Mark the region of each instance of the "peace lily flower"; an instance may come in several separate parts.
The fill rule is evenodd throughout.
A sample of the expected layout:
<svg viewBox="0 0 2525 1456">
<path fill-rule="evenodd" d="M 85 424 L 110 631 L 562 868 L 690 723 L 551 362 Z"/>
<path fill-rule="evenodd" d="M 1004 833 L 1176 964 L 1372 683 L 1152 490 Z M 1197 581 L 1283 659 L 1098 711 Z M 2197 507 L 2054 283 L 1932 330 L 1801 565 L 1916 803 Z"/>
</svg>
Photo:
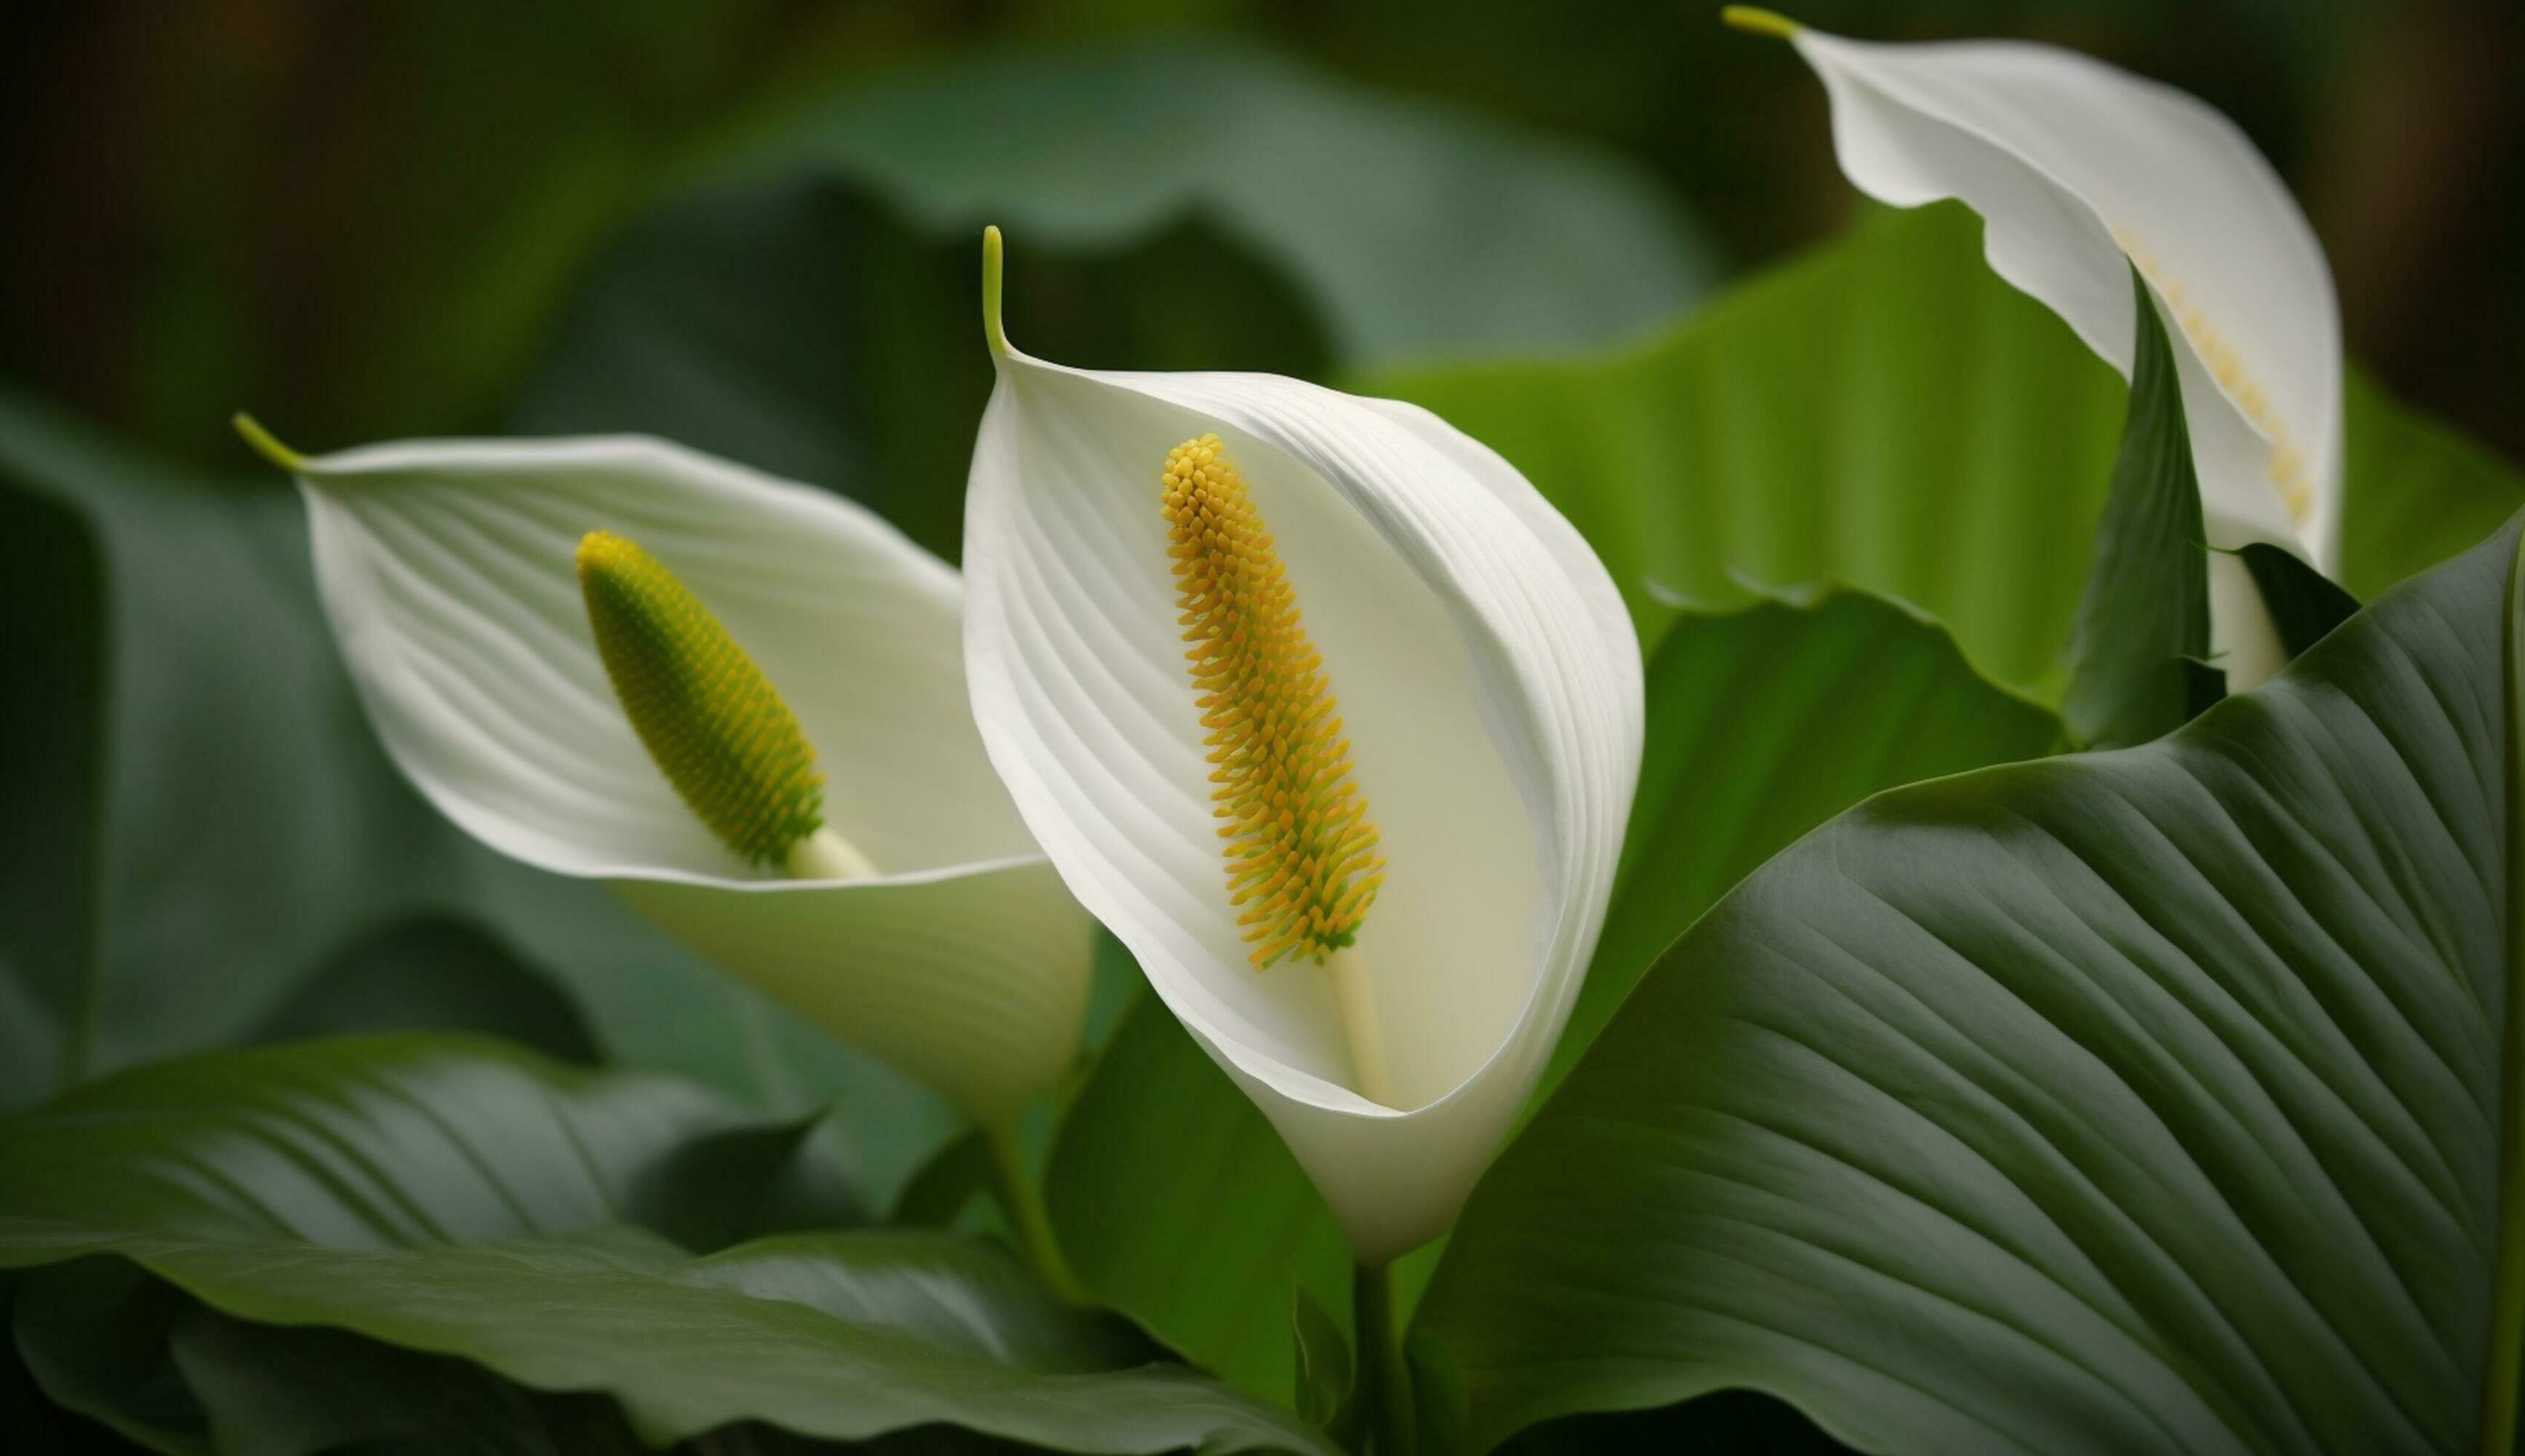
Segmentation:
<svg viewBox="0 0 2525 1456">
<path fill-rule="evenodd" d="M 1957 197 L 1985 218 L 1985 255 L 1999 276 L 2048 306 L 2127 379 L 2134 364 L 2133 267 L 2147 280 L 2168 321 L 2211 546 L 2230 550 L 2259 540 L 2294 552 L 2329 575 L 2339 575 L 2343 499 L 2343 350 L 2335 289 L 2320 244 L 2285 186 L 2240 129 L 2199 99 L 2065 50 L 2026 43 L 1874 44 L 1825 34 L 1758 9 L 1728 7 L 1730 24 L 1786 37 L 1822 78 L 1831 101 L 1836 148 L 1844 171 L 1862 192 L 1899 208 Z M 2236 557 L 2212 554 L 2213 632 L 2233 688 L 2253 687 L 2285 659 L 2250 576 Z"/>
<path fill-rule="evenodd" d="M 493 849 L 554 873 L 598 880 L 673 937 L 831 1033 L 932 1086 L 992 1131 L 1070 1064 L 1086 1000 L 1091 925 L 1034 845 L 984 756 L 964 690 L 959 575 L 860 506 L 652 439 L 403 442 L 304 460 L 240 416 L 240 429 L 301 483 L 322 599 L 370 719 L 401 771 L 447 816 Z"/>
<path fill-rule="evenodd" d="M 1336 1212 L 1363 1268 L 1376 1268 L 1444 1230 L 1545 1065 L 1599 934 L 1643 750 L 1643 688 L 1638 643 L 1609 575 L 1578 535 L 1510 464 L 1422 410 L 1262 374 L 1099 372 L 1046 364 L 1012 348 L 1000 323 L 1001 246 L 996 228 L 985 235 L 985 321 L 998 374 L 970 468 L 965 544 L 967 673 L 984 744 L 1029 827 L 1076 897 L 1133 951 L 1157 992 L 1196 1040 L 1267 1115 Z"/>
</svg>

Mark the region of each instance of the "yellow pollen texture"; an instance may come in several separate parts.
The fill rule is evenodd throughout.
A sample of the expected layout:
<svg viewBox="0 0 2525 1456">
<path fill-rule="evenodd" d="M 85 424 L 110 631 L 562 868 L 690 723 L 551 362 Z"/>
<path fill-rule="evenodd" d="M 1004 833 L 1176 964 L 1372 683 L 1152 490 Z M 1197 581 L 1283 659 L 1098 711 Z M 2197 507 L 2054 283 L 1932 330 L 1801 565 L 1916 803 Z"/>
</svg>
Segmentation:
<svg viewBox="0 0 2525 1456">
<path fill-rule="evenodd" d="M 754 864 L 777 864 L 791 848 L 822 827 L 821 778 L 815 770 L 816 754 L 795 716 L 763 671 L 698 598 L 663 564 L 625 537 L 595 530 L 583 537 L 576 555 L 577 572 L 600 658 L 634 730 L 683 801 L 732 850 Z"/>
<path fill-rule="evenodd" d="M 2303 525 L 2313 506 L 2305 461 L 2285 426 L 2270 408 L 2266 394 L 2248 371 L 2241 357 L 2212 324 L 2201 303 L 2188 298 L 2184 280 L 2171 274 L 2152 252 L 2127 231 L 2115 226 L 2110 234 L 2144 275 L 2166 300 L 2179 327 L 2226 395 L 2271 443 L 2267 474 L 2294 518 Z"/>
<path fill-rule="evenodd" d="M 1187 667 L 1198 695 L 1231 901 L 1258 970 L 1291 955 L 1321 961 L 1333 950 L 1352 944 L 1382 880 L 1377 832 L 1355 784 L 1341 718 L 1270 536 L 1217 436 L 1206 435 L 1172 449 L 1163 466 L 1163 514 L 1168 526 Z"/>
</svg>

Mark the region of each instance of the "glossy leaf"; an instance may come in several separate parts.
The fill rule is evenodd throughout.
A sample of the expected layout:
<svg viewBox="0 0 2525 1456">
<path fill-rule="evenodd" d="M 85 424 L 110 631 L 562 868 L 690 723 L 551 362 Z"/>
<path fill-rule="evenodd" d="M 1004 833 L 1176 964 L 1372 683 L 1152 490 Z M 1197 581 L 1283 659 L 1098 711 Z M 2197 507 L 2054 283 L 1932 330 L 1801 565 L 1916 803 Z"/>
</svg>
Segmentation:
<svg viewBox="0 0 2525 1456">
<path fill-rule="evenodd" d="M 2260 542 L 2245 546 L 2239 553 L 2267 607 L 2282 645 L 2292 656 L 2302 653 L 2355 613 L 2360 604 L 2349 592 L 2289 552 Z"/>
<path fill-rule="evenodd" d="M 201 1057 L 115 1076 L 0 1126 L 0 1266 L 38 1266 L 108 1254 L 136 1265 L 224 1314 L 259 1324 L 328 1326 L 424 1353 L 460 1356 L 532 1390 L 600 1392 L 616 1400 L 643 1440 L 664 1443 L 747 1420 L 840 1439 L 939 1423 L 1072 1450 L 1323 1449 L 1311 1432 L 1180 1367 L 1150 1365 L 1146 1342 L 1112 1317 L 1064 1305 L 999 1248 L 927 1233 L 803 1233 L 771 1236 L 697 1258 L 643 1227 L 670 1226 L 698 1181 L 732 1187 L 730 1168 L 695 1169 L 690 1152 L 744 1126 L 722 1100 L 672 1078 L 569 1071 L 485 1043 L 409 1038 L 358 1040 Z"/>
<path fill-rule="evenodd" d="M 1780 847 L 1867 795 L 1905 782 L 2044 752 L 2060 737 L 2055 716 L 1992 689 L 1964 665 L 1942 631 L 1886 603 L 1845 594 L 1677 624 L 1649 666 L 1649 751 L 1625 847 L 1626 862 L 1598 953 L 1553 1065 L 1555 1078 L 1608 1020 L 1637 977 L 1708 904 Z M 1126 1017 L 1071 1107 L 1057 1143 L 1047 1194 L 1068 1255 L 1092 1289 L 1187 1356 L 1254 1393 L 1281 1399 L 1295 1378 L 1288 1339 L 1250 1312 L 1281 1297 L 1293 1279 L 1326 1309 L 1347 1309 L 1347 1256 L 1327 1209 L 1267 1124 L 1153 999 L 1144 997 Z"/>
<path fill-rule="evenodd" d="M 1839 593 L 1799 606 L 1766 605 L 1734 615 L 1679 619 L 1650 662 L 1648 751 L 1625 843 L 1625 861 L 1603 938 L 1545 1085 L 1556 1085 L 1654 960 L 1724 892 L 1805 832 L 1877 791 L 1923 779 L 2045 753 L 2059 742 L 2062 727 L 2053 714 L 1996 690 L 1967 667 L 1943 630 L 1893 605 L 1856 593 Z"/>
<path fill-rule="evenodd" d="M 2511 1434 L 2485 1396 L 2513 1389 L 2525 1289 L 2525 1223 L 2500 1170 L 2519 1164 L 2519 997 L 2514 526 L 2383 598 L 2260 690 L 2232 698 L 2166 739 L 2133 750 L 1982 770 L 1883 795 L 1800 842 L 1713 908 L 1659 966 L 1474 1195 L 1424 1304 L 1415 1348 L 1436 1386 L 1457 1392 L 1470 1449 L 1570 1410 L 1656 1406 L 1729 1385 L 1786 1397 L 1864 1450 L 2506 1450 Z"/>
<path fill-rule="evenodd" d="M 2063 714 L 2081 745 L 2104 749 L 2148 742 L 2186 722 L 2195 710 L 2196 667 L 2210 657 L 2210 597 L 2202 500 L 2167 334 L 2146 282 L 2131 272 L 2137 323 L 2129 403 L 2119 454 L 2097 531 L 2096 555 L 2077 612 L 2067 655 L 2071 677 L 2063 699 Z"/>
</svg>

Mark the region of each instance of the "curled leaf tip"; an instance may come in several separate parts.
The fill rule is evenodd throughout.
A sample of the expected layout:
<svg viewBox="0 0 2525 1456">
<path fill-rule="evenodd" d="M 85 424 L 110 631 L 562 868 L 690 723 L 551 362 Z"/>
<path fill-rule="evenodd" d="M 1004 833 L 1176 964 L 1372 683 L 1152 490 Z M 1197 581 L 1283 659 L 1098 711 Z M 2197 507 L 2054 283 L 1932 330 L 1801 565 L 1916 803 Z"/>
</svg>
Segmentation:
<svg viewBox="0 0 2525 1456">
<path fill-rule="evenodd" d="M 823 826 L 821 777 L 815 771 L 816 753 L 797 719 L 761 668 L 686 585 L 636 544 L 612 532 L 588 531 L 576 552 L 576 570 L 600 657 L 630 724 L 684 803 L 735 853 L 757 865 L 779 865 Z"/>
<path fill-rule="evenodd" d="M 983 234 L 982 301 L 987 342 L 995 356 L 1005 356 L 1010 352 L 1004 329 L 1002 309 L 1004 267 L 1004 245 L 1001 230 L 995 225 L 986 225 Z"/>
<path fill-rule="evenodd" d="M 248 412 L 239 411 L 231 415 L 231 425 L 241 438 L 262 457 L 279 468 L 295 473 L 303 469 L 306 462 L 303 457 L 280 442 Z"/>
<path fill-rule="evenodd" d="M 1719 15 L 1723 24 L 1742 31 L 1787 39 L 1794 38 L 1803 27 L 1797 23 L 1773 11 L 1754 6 L 1730 5 L 1722 8 Z"/>
</svg>

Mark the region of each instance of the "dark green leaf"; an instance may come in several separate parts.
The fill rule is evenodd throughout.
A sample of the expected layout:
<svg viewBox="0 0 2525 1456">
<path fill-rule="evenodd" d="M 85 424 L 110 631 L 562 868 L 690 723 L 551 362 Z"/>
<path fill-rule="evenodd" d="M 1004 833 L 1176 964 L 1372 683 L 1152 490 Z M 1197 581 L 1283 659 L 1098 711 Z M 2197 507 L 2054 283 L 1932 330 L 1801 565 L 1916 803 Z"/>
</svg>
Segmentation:
<svg viewBox="0 0 2525 1456">
<path fill-rule="evenodd" d="M 1892 605 L 1846 592 L 1801 607 L 1768 605 L 1729 616 L 1679 618 L 1649 662 L 1647 747 L 1624 848 L 1624 864 L 1598 949 L 1544 1086 L 1556 1085 L 1656 957 L 1726 890 L 1799 836 L 1880 789 L 2050 752 L 2061 734 L 2056 717 L 1993 688 L 1966 665 L 1944 631 Z"/>
<path fill-rule="evenodd" d="M 812 170 L 861 185 L 927 232 L 974 245 L 983 222 L 998 221 L 1016 243 L 1077 251 L 1108 250 L 1185 216 L 1203 218 L 1284 274 L 1317 315 L 1346 364 L 1596 345 L 1668 317 L 1699 296 L 1711 276 L 1707 251 L 1649 180 L 1603 156 L 1439 106 L 1375 93 L 1231 37 L 1206 35 L 969 58 L 898 72 L 832 94 L 711 170 L 737 178 Z"/>
<path fill-rule="evenodd" d="M 2357 611 L 2358 600 L 2291 552 L 2264 543 L 2247 544 L 2239 554 L 2252 575 L 2285 650 L 2294 658 Z"/>
<path fill-rule="evenodd" d="M 590 1064 L 598 1059 L 594 1041 L 571 1000 L 499 943 L 468 923 L 448 917 L 426 915 L 379 926 L 337 953 L 247 1038 L 254 1042 L 275 1042 L 391 1031 L 463 1031 L 503 1038 L 563 1060 Z"/>
<path fill-rule="evenodd" d="M 895 1206 L 892 1222 L 916 1226 L 944 1227 L 954 1225 L 970 1202 L 990 1190 L 995 1174 L 990 1148 L 978 1132 L 968 1132 L 943 1147 L 915 1173 Z"/>
<path fill-rule="evenodd" d="M 1753 1391 L 1720 1390 L 1659 1410 L 1600 1413 L 1562 1418 L 1521 1432 L 1499 1448 L 1509 1456 L 1607 1456 L 1610 1453 L 1638 1452 L 1668 1456 L 1837 1456 L 1847 1450 L 1787 1403 Z"/>
<path fill-rule="evenodd" d="M 11 710 L 0 713 L 0 802 L 9 805 L 7 831 L 0 834 L 0 1107 L 22 1105 L 81 1072 L 93 1040 L 100 801 L 107 648 L 104 581 L 89 535 L 76 516 L 57 503 L 8 490 L 0 482 L 0 673 L 10 685 Z"/>
<path fill-rule="evenodd" d="M 1583 152 L 1435 108 L 1377 97 L 1243 43 L 1212 37 L 1009 55 L 932 66 L 839 89 L 752 146 L 699 170 L 700 183 L 623 231 L 570 306 L 554 349 L 513 418 L 522 433 L 655 432 L 871 504 L 933 552 L 956 557 L 970 438 L 992 381 L 974 293 L 979 229 L 994 220 L 1012 231 L 1011 328 L 1045 358 L 1157 368 L 1241 368 L 1318 376 L 1330 365 L 1601 343 L 1666 319 L 1701 294 L 1712 275 L 1690 232 L 1643 180 Z M 1472 236 L 1480 248 L 1430 245 Z"/>
<path fill-rule="evenodd" d="M 1473 1449 L 1536 1421 L 1582 1409 L 1655 1406 L 1741 1385 L 1788 1398 L 1840 1437 L 1868 1450 L 2505 1450 L 2505 1432 L 2482 1433 L 2485 1386 L 2511 1381 L 2525 1287 L 2525 1224 L 2499 1169 L 2520 1166 L 2518 879 L 2516 523 L 2486 544 L 2382 598 L 2269 683 L 2144 748 L 1984 770 L 1885 794 L 1801 842 L 1720 901 L 1661 962 L 1475 1193 L 1425 1302 L 1414 1347 L 1438 1388 L 1460 1392 Z"/>
<path fill-rule="evenodd" d="M 117 1074 L 0 1126 L 0 1211 L 141 1230 L 178 1229 L 208 1238 L 303 1239 L 343 1248 L 510 1238 L 639 1224 L 662 1230 L 698 1217 L 694 1201 L 733 1199 L 775 1210 L 784 1185 L 829 1186 L 830 1169 L 803 1170 L 793 1158 L 731 1157 L 721 1149 L 763 1129 L 748 1112 L 717 1093 L 674 1077 L 572 1068 L 478 1038 L 416 1036 L 353 1038 L 194 1057 Z M 720 1176 L 721 1187 L 691 1189 L 677 1176 L 703 1166 Z M 798 1145 L 797 1129 L 772 1129 L 786 1149 Z"/>
<path fill-rule="evenodd" d="M 647 1450 L 613 1404 L 594 1396 L 542 1394 L 521 1389 L 464 1360 L 417 1353 L 329 1330 L 254 1325 L 195 1305 L 166 1330 L 173 1360 L 206 1409 L 208 1428 L 222 1456 L 322 1456 L 347 1450 L 376 1456 L 635 1456 Z"/>
<path fill-rule="evenodd" d="M 1555 1067 L 1557 1075 L 1604 1023 L 1642 971 L 1715 897 L 1795 837 L 1880 788 L 2045 752 L 2060 734 L 2053 715 L 2001 694 L 1967 669 L 1944 633 L 1890 605 L 1844 593 L 1804 607 L 1771 606 L 1730 616 L 1682 620 L 1659 651 L 1649 675 L 1650 745 L 1630 832 L 1621 890 Z M 1061 1132 L 1047 1193 L 1065 1248 L 1087 1286 L 1167 1343 L 1245 1389 L 1279 1399 L 1294 1381 L 1288 1341 L 1251 1317 L 1295 1280 L 1327 1307 L 1346 1308 L 1348 1252 L 1330 1213 L 1268 1124 L 1151 996 L 1142 998 L 1099 1062 Z"/>
<path fill-rule="evenodd" d="M 2063 715 L 2080 743 L 2097 749 L 2150 742 L 2187 721 L 2223 692 L 2212 693 L 2202 669 L 2210 652 L 2208 562 L 2200 494 L 2171 349 L 2149 287 L 2134 268 L 2135 360 L 2122 441 L 2097 533 L 2094 559 L 2074 622 L 2067 661 L 2070 679 L 2062 700 Z"/>
<path fill-rule="evenodd" d="M 11 1332 L 31 1375 L 49 1400 L 159 1451 L 205 1452 L 212 1450 L 207 1415 L 167 1349 L 166 1328 L 191 1304 L 183 1295 L 125 1262 L 93 1258 L 18 1275 Z"/>
<path fill-rule="evenodd" d="M 1061 1129 L 1045 1189 L 1054 1225 L 1076 1273 L 1091 1290 L 1163 1341 L 1245 1391 L 1279 1402 L 1294 1388 L 1295 1372 L 1288 1329 L 1269 1313 L 1285 1305 L 1293 1280 L 1326 1306 L 1347 1305 L 1349 1249 L 1327 1207 L 1259 1109 L 1230 1083 L 1154 995 L 1143 995 L 1125 1016 Z"/>
<path fill-rule="evenodd" d="M 841 1173 L 846 1161 L 834 1122 L 820 1117 L 780 1125 L 736 1128 L 692 1139 L 641 1174 L 627 1191 L 625 1216 L 690 1249 L 715 1250 L 762 1234 L 855 1225 L 866 1221 L 866 1213 Z"/>
<path fill-rule="evenodd" d="M 1075 1451 L 1325 1449 L 1312 1432 L 1183 1368 L 1151 1364 L 1148 1342 L 1119 1320 L 1062 1304 L 1002 1249 L 934 1233 L 779 1234 L 698 1259 L 630 1222 L 685 1196 L 664 1186 L 695 1148 L 745 1125 L 714 1094 L 668 1078 L 583 1072 L 464 1039 L 400 1038 L 330 1043 L 206 1056 L 116 1075 L 0 1126 L 0 1267 L 44 1266 L 104 1254 L 130 1261 L 226 1315 L 263 1325 L 323 1325 L 423 1353 L 460 1356 L 532 1390 L 599 1392 L 617 1401 L 641 1439 L 661 1444 L 750 1420 L 842 1440 L 940 1423 Z"/>
</svg>

